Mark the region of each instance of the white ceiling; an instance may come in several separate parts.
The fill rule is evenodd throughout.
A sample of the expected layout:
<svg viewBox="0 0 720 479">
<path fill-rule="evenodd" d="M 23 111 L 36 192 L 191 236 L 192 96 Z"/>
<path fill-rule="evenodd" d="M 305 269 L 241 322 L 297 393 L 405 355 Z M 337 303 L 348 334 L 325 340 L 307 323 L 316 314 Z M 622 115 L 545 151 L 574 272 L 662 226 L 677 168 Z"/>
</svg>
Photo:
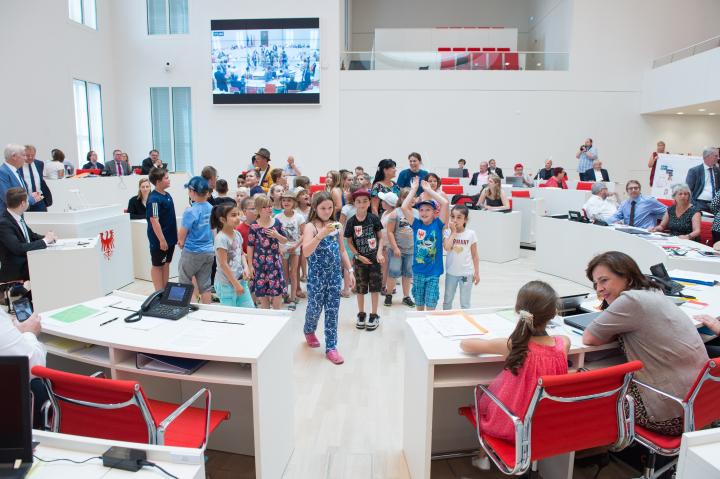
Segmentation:
<svg viewBox="0 0 720 479">
<path fill-rule="evenodd" d="M 716 116 L 720 117 L 720 101 L 711 101 L 713 102 L 708 102 L 676 108 L 673 108 L 659 111 L 647 113 L 653 115 L 677 115 L 708 116 Z"/>
</svg>

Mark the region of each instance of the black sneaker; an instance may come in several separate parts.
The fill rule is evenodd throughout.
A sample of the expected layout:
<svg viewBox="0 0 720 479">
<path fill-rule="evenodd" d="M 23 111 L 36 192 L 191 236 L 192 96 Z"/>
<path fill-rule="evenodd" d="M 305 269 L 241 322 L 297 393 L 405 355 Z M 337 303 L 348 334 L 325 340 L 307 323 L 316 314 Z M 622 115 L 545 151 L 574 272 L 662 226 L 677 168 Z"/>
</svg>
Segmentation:
<svg viewBox="0 0 720 479">
<path fill-rule="evenodd" d="M 410 307 L 414 307 L 416 306 L 412 299 L 408 296 L 403 298 L 402 303 Z"/>
<path fill-rule="evenodd" d="M 379 316 L 376 314 L 370 314 L 368 321 L 367 320 L 366 330 L 369 331 L 376 330 L 379 325 Z"/>
<path fill-rule="evenodd" d="M 384 306 L 392 306 L 392 302 L 393 296 L 389 294 L 385 296 Z"/>
<path fill-rule="evenodd" d="M 365 329 L 366 327 L 366 314 L 365 312 L 361 312 L 357 314 L 356 328 L 359 329 Z"/>
</svg>

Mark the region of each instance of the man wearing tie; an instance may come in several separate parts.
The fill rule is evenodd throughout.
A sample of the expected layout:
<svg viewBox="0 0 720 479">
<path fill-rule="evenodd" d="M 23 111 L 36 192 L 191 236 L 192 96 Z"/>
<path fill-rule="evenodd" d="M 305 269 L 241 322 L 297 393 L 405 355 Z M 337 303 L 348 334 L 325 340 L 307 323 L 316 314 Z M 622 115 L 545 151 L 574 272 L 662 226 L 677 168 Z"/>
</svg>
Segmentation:
<svg viewBox="0 0 720 479">
<path fill-rule="evenodd" d="M 5 163 L 0 166 L 0 212 L 6 208 L 5 197 L 7 192 L 10 188 L 17 187 L 23 188 L 26 192 L 30 191 L 22 176 L 22 167 L 25 163 L 25 149 L 22 145 L 12 144 L 8 144 L 4 150 Z M 30 207 L 44 198 L 40 192 L 33 192 L 27 195 Z"/>
<path fill-rule="evenodd" d="M 122 159 L 122 150 L 113 150 L 113 160 L 108 161 L 105 166 L 105 170 L 109 176 L 121 176 L 130 175 L 130 167 L 128 163 Z"/>
<path fill-rule="evenodd" d="M 56 237 L 53 232 L 49 232 L 43 237 L 33 232 L 26 224 L 23 215 L 28 208 L 28 195 L 25 189 L 21 187 L 11 187 L 6 193 L 4 200 L 8 208 L 0 215 L 0 282 L 6 282 L 18 280 L 30 280 L 26 252 L 45 248 L 56 241 Z"/>
<path fill-rule="evenodd" d="M 710 212 L 710 203 L 713 199 L 715 195 L 720 189 L 720 168 L 718 168 L 718 149 L 711 147 L 703 150 L 703 163 L 694 167 L 689 169 L 686 178 L 686 182 L 691 191 L 692 202 L 698 210 Z"/>
<path fill-rule="evenodd" d="M 28 211 L 33 212 L 46 212 L 48 207 L 52 205 L 52 195 L 48 186 L 43 177 L 44 165 L 42 161 L 36 159 L 36 148 L 32 145 L 25 145 L 25 154 L 26 156 L 25 163 L 22 167 L 22 178 L 28 188 L 28 194 L 39 193 L 44 197 L 33 205 L 29 207 Z"/>
<path fill-rule="evenodd" d="M 616 213 L 606 221 L 610 224 L 619 223 L 640 228 L 647 229 L 656 226 L 658 221 L 662 218 L 668 208 L 652 197 L 641 196 L 641 184 L 636 180 L 629 180 L 626 185 L 626 191 L 629 197 L 620 207 Z"/>
</svg>

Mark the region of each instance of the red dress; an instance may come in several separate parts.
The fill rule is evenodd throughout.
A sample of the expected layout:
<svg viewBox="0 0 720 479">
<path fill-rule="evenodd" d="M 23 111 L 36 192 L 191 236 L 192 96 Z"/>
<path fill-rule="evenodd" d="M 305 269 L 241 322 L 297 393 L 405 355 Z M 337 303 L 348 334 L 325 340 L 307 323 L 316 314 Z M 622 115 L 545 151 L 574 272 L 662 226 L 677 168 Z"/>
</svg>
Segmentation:
<svg viewBox="0 0 720 479">
<path fill-rule="evenodd" d="M 553 187 L 565 189 L 568 189 L 567 184 L 565 179 L 562 180 L 561 184 L 559 184 L 556 178 L 552 177 L 545 183 L 545 187 Z"/>
<path fill-rule="evenodd" d="M 555 337 L 555 346 L 545 346 L 530 341 L 528 345 L 528 352 L 524 363 L 518 370 L 518 374 L 514 375 L 508 370 L 503 370 L 495 379 L 489 387 L 490 392 L 496 397 L 516 416 L 523 420 L 528 407 L 536 388 L 538 380 L 541 376 L 548 375 L 566 374 L 568 370 L 568 364 L 565 352 L 565 343 L 561 337 Z M 492 436 L 511 441 L 515 438 L 514 427 L 510 419 L 500 410 L 498 406 L 487 397 L 483 395 L 478 402 L 478 414 L 482 431 Z"/>
</svg>

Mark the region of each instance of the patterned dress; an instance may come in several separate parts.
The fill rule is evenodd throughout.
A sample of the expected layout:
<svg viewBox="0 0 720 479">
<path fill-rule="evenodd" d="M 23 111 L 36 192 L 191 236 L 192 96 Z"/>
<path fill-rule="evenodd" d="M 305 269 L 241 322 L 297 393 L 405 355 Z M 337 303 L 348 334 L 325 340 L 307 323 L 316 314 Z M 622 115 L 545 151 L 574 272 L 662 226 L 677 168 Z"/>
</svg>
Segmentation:
<svg viewBox="0 0 720 479">
<path fill-rule="evenodd" d="M 690 206 L 679 218 L 676 213 L 676 205 L 673 205 L 668 208 L 668 229 L 671 234 L 676 236 L 683 235 L 687 235 L 691 233 L 693 229 L 692 224 L 692 218 L 697 211 L 694 206 Z"/>
<path fill-rule="evenodd" d="M 391 182 L 391 186 L 385 186 L 380 182 L 376 182 L 373 186 L 370 193 L 372 198 L 378 197 L 378 193 L 383 193 L 392 192 L 399 196 L 400 192 L 400 188 L 395 182 Z M 378 212 L 378 217 L 382 217 L 384 210 L 382 203 L 382 201 L 379 201 Z"/>
<path fill-rule="evenodd" d="M 248 235 L 248 246 L 254 247 L 252 262 L 254 273 L 254 277 L 251 283 L 251 289 L 257 297 L 274 296 L 283 296 L 286 284 L 283 274 L 282 257 L 278 240 L 269 236 L 264 232 L 264 228 L 256 222 L 251 225 Z M 286 236 L 279 220 L 275 219 L 272 227 L 282 235 Z"/>
</svg>

